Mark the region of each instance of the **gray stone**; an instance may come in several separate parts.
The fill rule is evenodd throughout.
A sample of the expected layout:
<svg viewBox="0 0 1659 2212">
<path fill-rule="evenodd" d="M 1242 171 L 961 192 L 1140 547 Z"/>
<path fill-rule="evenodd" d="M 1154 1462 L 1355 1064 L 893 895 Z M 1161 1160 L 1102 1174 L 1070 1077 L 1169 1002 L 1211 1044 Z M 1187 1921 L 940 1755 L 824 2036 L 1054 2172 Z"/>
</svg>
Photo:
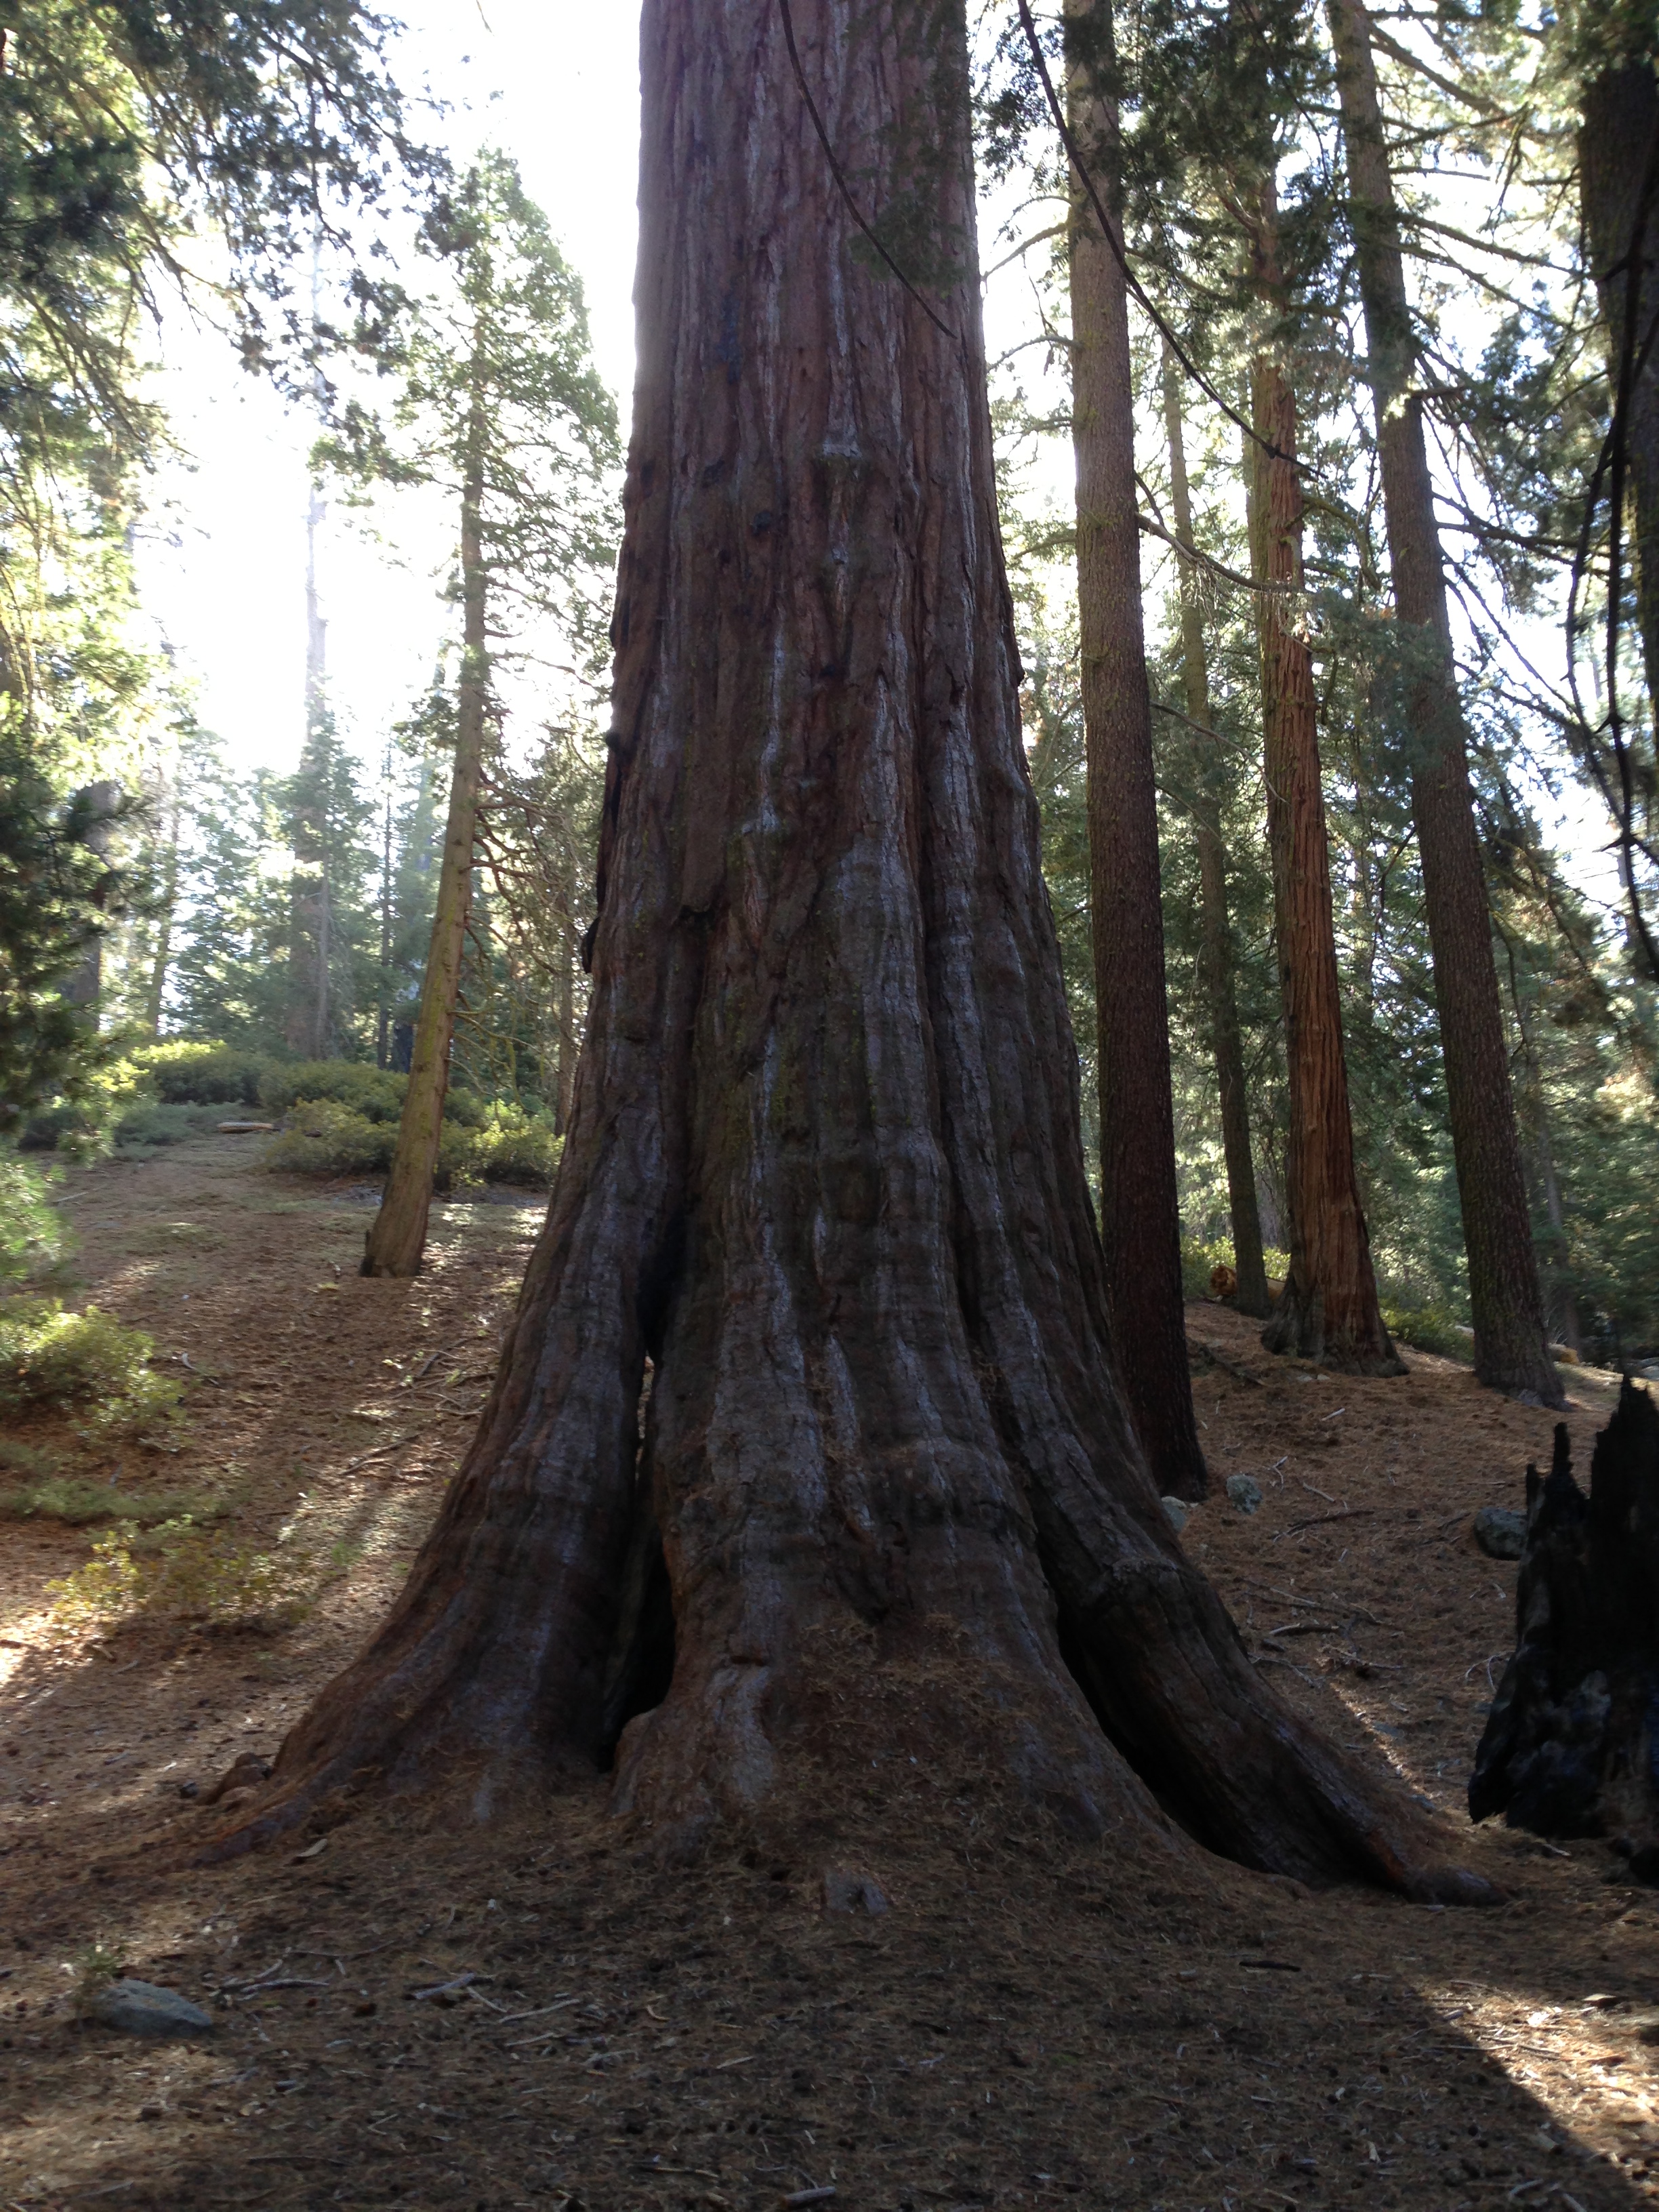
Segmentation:
<svg viewBox="0 0 1659 2212">
<path fill-rule="evenodd" d="M 1488 1505 L 1479 1510 L 1474 1518 L 1474 1532 L 1479 1547 L 1488 1556 L 1501 1560 L 1519 1559 L 1524 1548 L 1526 1523 L 1523 1513 Z"/>
<path fill-rule="evenodd" d="M 1247 1516 L 1254 1514 L 1262 1504 L 1263 1495 L 1260 1485 L 1248 1474 L 1237 1474 L 1227 1479 L 1224 1487 L 1228 1498 L 1239 1511 Z"/>
<path fill-rule="evenodd" d="M 142 2035 L 195 2035 L 211 2032 L 214 2025 L 210 2015 L 175 1991 L 135 1979 L 122 1978 L 111 1983 L 93 1997 L 87 2008 L 89 2018 L 120 2032 Z"/>
<path fill-rule="evenodd" d="M 1172 1496 L 1164 1496 L 1161 1501 L 1164 1510 L 1175 1531 L 1179 1534 L 1186 1525 L 1191 1509 L 1186 1502 Z"/>
<path fill-rule="evenodd" d="M 848 1913 L 861 1911 L 873 1917 L 884 1914 L 890 1909 L 889 1900 L 878 1883 L 866 1874 L 843 1869 L 829 1869 L 823 1876 L 823 1905 L 826 1911 Z"/>
</svg>

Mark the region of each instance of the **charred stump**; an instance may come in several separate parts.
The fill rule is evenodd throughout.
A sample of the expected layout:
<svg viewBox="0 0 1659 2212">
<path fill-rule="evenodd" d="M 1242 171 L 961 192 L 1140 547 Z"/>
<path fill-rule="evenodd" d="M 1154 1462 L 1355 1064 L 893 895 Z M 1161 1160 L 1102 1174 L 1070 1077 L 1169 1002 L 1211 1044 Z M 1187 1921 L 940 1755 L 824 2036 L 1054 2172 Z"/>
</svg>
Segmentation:
<svg viewBox="0 0 1659 2212">
<path fill-rule="evenodd" d="M 1219 1598 L 1180 1549 L 1121 1398 L 1080 1131 L 1078 1067 L 1022 733 L 1019 665 L 1000 547 L 979 306 L 966 10 L 812 0 L 645 0 L 639 366 L 614 631 L 617 655 L 589 1015 L 560 1175 L 493 1392 L 457 1479 L 390 1617 L 291 1732 L 258 1802 L 209 1848 L 221 1857 L 273 1838 L 360 1789 L 465 1790 L 478 1817 L 507 1794 L 613 1765 L 611 1807 L 665 1853 L 693 1849 L 712 1826 L 824 1823 L 868 1784 L 873 1753 L 937 1766 L 953 1759 L 1079 1832 L 1182 1856 L 1187 1837 L 1254 1866 L 1316 1881 L 1361 1875 L 1421 1898 L 1489 1902 L 1491 1888 L 1449 1862 L 1449 1837 L 1390 1778 L 1329 1745 L 1255 1672 Z M 893 237 L 938 243 L 900 279 L 871 246 L 804 106 L 806 96 L 866 206 L 912 210 Z"/>
<path fill-rule="evenodd" d="M 1470 1812 L 1476 1821 L 1502 1813 L 1509 1825 L 1553 1838 L 1610 1836 L 1643 1880 L 1659 1880 L 1659 1415 L 1650 1395 L 1626 1380 L 1614 1416 L 1595 1440 L 1588 1498 L 1573 1477 L 1566 1426 L 1556 1425 L 1553 1468 L 1547 1479 L 1528 1467 L 1526 1534 L 1517 1589 L 1517 1644 L 1494 1700 L 1469 1785 Z"/>
</svg>

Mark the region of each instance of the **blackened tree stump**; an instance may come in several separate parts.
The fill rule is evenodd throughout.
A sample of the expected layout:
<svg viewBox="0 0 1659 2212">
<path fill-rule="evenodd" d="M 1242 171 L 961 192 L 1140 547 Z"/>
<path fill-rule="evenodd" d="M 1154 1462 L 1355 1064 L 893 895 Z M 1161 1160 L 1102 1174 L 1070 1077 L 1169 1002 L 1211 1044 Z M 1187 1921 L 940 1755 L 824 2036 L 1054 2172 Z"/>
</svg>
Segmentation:
<svg viewBox="0 0 1659 2212">
<path fill-rule="evenodd" d="M 1528 1468 L 1527 1539 L 1518 1577 L 1516 1650 L 1505 1671 L 1480 1744 L 1469 1787 L 1470 1811 L 1476 1821 L 1502 1813 L 1509 1825 L 1552 1838 L 1610 1836 L 1642 1879 L 1659 1880 L 1659 1415 L 1650 1395 L 1626 1380 L 1616 1413 L 1595 1441 L 1588 1498 L 1573 1478 L 1567 1429 L 1557 1425 L 1552 1470 L 1547 1480 Z"/>
</svg>

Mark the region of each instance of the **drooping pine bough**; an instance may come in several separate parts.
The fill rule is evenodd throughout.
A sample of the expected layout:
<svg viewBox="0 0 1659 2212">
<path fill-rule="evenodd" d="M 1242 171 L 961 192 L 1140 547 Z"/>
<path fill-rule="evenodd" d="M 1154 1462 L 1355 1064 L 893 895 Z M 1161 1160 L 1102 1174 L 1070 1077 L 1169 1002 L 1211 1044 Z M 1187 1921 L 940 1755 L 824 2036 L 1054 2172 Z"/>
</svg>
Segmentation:
<svg viewBox="0 0 1659 2212">
<path fill-rule="evenodd" d="M 1119 1406 L 1079 1130 L 1077 1068 L 1022 742 L 1018 659 L 999 539 L 980 324 L 963 7 L 794 0 L 797 47 L 847 188 L 805 122 L 775 0 L 645 0 L 638 377 L 615 622 L 615 693 L 588 1027 L 562 1167 L 491 1399 L 435 1525 L 385 1626 L 288 1737 L 263 1801 L 212 1849 L 225 1856 L 287 1830 L 351 1790 L 461 1784 L 481 1814 L 528 1777 L 614 1762 L 614 1805 L 663 1846 L 692 1846 L 715 1821 L 777 1819 L 878 1750 L 930 1758 L 970 1738 L 1005 1783 L 1088 1834 L 1123 1827 L 1313 1881 L 1361 1875 L 1421 1899 L 1489 1898 L 1404 1791 L 1340 1756 L 1257 1680 L 1219 1600 L 1181 1554 Z M 897 282 L 848 207 L 855 191 L 908 280 Z"/>
</svg>

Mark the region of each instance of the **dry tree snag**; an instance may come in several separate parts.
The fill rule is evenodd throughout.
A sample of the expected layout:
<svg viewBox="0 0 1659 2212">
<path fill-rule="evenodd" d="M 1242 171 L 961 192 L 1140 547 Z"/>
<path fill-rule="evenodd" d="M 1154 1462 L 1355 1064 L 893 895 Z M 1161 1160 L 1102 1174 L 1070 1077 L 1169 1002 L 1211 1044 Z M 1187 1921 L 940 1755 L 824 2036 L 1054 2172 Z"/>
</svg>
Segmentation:
<svg viewBox="0 0 1659 2212">
<path fill-rule="evenodd" d="M 1501 1811 L 1509 1824 L 1548 1836 L 1610 1835 L 1639 1879 L 1659 1881 L 1659 1415 L 1650 1395 L 1626 1380 L 1615 1414 L 1595 1440 L 1588 1500 L 1573 1480 L 1566 1425 L 1557 1425 L 1552 1474 L 1541 1481 L 1535 1466 L 1527 1470 L 1527 1538 L 1517 1583 L 1517 1646 L 1498 1687 L 1469 1784 L 1470 1813 L 1478 1821 Z"/>
<path fill-rule="evenodd" d="M 1336 956 L 1312 658 L 1302 617 L 1304 496 L 1296 458 L 1298 416 L 1294 386 L 1275 334 L 1251 362 L 1253 441 L 1246 451 L 1253 573 L 1267 588 L 1257 596 L 1264 720 L 1264 769 L 1289 1090 L 1289 1130 L 1285 1151 L 1291 1260 L 1283 1293 L 1262 1336 L 1268 1350 L 1307 1357 L 1346 1372 L 1391 1376 L 1404 1372 L 1380 1310 L 1355 1164 Z M 1266 311 L 1278 322 L 1288 306 L 1279 258 L 1276 191 L 1271 177 L 1261 185 L 1247 214 L 1255 283 Z"/>
<path fill-rule="evenodd" d="M 1012 615 L 1000 561 L 978 306 L 964 11 L 794 0 L 801 72 L 862 211 L 908 208 L 913 290 L 869 252 L 801 106 L 775 0 L 646 0 L 638 380 L 617 609 L 615 715 L 590 1015 L 562 1170 L 492 1396 L 463 1468 L 386 1626 L 283 1744 L 265 1804 L 211 1848 L 223 1856 L 279 1832 L 371 1772 L 397 1788 L 464 1782 L 481 1813 L 514 1782 L 615 1759 L 614 1803 L 664 1849 L 691 1847 L 714 1821 L 826 1824 L 871 1753 L 969 1754 L 1085 1833 L 1120 1825 L 1177 1843 L 1161 1807 L 1218 1851 L 1316 1881 L 1358 1872 L 1419 1896 L 1475 1900 L 1490 1893 L 1445 1862 L 1443 1833 L 1390 1782 L 1348 1762 L 1274 1699 L 1170 1529 L 1115 1395 L 1079 1121 L 1078 1079 L 1022 742 Z"/>
</svg>

